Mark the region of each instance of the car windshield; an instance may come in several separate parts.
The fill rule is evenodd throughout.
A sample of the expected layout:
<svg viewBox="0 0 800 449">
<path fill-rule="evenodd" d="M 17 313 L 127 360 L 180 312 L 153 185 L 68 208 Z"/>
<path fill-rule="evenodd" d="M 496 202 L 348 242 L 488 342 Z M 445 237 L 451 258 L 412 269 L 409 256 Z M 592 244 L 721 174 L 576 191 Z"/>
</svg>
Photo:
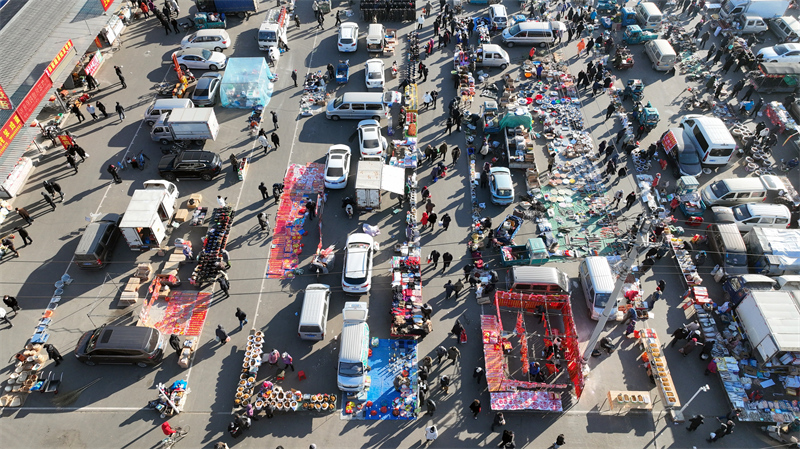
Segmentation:
<svg viewBox="0 0 800 449">
<path fill-rule="evenodd" d="M 510 197 L 511 195 L 511 191 L 508 189 L 498 189 L 497 191 L 497 195 L 499 196 L 506 197 Z"/>
<path fill-rule="evenodd" d="M 610 298 L 610 294 L 608 293 L 597 293 L 595 297 L 594 307 L 598 308 L 604 308 Z"/>
<path fill-rule="evenodd" d="M 196 33 L 194 33 L 187 36 L 187 40 L 188 42 L 192 42 L 194 41 L 196 37 Z"/>
<path fill-rule="evenodd" d="M 343 97 L 339 97 L 335 99 L 333 105 L 336 109 L 337 108 L 343 103 Z"/>
<path fill-rule="evenodd" d="M 382 72 L 378 71 L 371 71 L 369 72 L 368 73 L 368 77 L 371 81 L 372 80 L 380 79 L 382 75 Z"/>
<path fill-rule="evenodd" d="M 340 362 L 339 367 L 339 375 L 346 377 L 360 377 L 363 373 L 363 363 L 344 362 Z"/>
<path fill-rule="evenodd" d="M 679 160 L 682 164 L 691 165 L 700 163 L 699 154 L 693 149 L 688 150 L 680 152 L 679 155 Z"/>
<path fill-rule="evenodd" d="M 353 39 L 352 38 L 344 37 L 340 39 L 340 43 L 348 45 L 353 43 Z"/>
<path fill-rule="evenodd" d="M 379 143 L 377 139 L 365 139 L 363 142 L 363 148 L 368 149 L 374 149 L 379 147 Z"/>
<path fill-rule="evenodd" d="M 774 45 L 773 49 L 777 55 L 782 55 L 790 51 L 790 47 L 784 44 L 780 44 L 775 46 Z"/>
<path fill-rule="evenodd" d="M 87 352 L 94 350 L 101 332 L 102 332 L 103 328 L 102 327 L 97 329 L 96 329 L 90 338 L 90 339 L 87 345 Z"/>
<path fill-rule="evenodd" d="M 734 253 L 727 253 L 725 259 L 727 265 L 732 266 L 740 266 L 747 267 L 747 258 L 746 254 Z"/>
<path fill-rule="evenodd" d="M 206 49 L 202 50 L 202 55 L 203 59 L 207 60 L 211 59 L 212 55 L 212 52 L 209 50 L 204 50 Z"/>
<path fill-rule="evenodd" d="M 723 182 L 718 182 L 711 184 L 710 188 L 714 194 L 717 198 L 721 198 L 729 192 L 728 188 L 726 186 Z"/>
<path fill-rule="evenodd" d="M 739 206 L 732 209 L 734 217 L 735 217 L 736 221 L 742 221 L 751 217 L 751 215 L 746 207 Z"/>
<path fill-rule="evenodd" d="M 277 35 L 275 31 L 260 31 L 259 33 L 258 40 L 262 41 L 275 42 L 277 39 Z"/>
<path fill-rule="evenodd" d="M 520 30 L 520 26 L 518 25 L 513 25 L 509 30 L 509 34 L 512 35 L 512 36 L 517 34 Z"/>
</svg>

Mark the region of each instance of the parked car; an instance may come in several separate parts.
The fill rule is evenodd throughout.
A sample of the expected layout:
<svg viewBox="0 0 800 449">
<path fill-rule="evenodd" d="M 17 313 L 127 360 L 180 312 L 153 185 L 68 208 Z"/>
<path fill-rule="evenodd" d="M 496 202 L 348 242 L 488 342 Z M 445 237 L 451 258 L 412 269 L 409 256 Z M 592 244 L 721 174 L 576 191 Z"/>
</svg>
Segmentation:
<svg viewBox="0 0 800 449">
<path fill-rule="evenodd" d="M 222 78 L 222 74 L 216 73 L 207 73 L 198 78 L 193 92 L 191 96 L 192 102 L 197 106 L 214 106 L 216 102 L 216 98 Z"/>
<path fill-rule="evenodd" d="M 339 28 L 337 45 L 340 52 L 356 52 L 358 44 L 359 28 L 357 24 L 352 22 L 346 22 L 341 24 Z"/>
<path fill-rule="evenodd" d="M 687 176 L 699 176 L 702 172 L 701 160 L 698 152 L 691 140 L 683 133 L 681 129 L 674 129 L 666 132 L 659 141 L 664 149 L 667 159 L 674 167 L 673 174 L 677 177 L 684 175 Z M 670 136 L 666 140 L 664 136 Z"/>
<path fill-rule="evenodd" d="M 370 235 L 363 233 L 357 233 L 349 235 L 345 246 L 345 252 L 344 265 L 342 275 L 342 287 L 344 292 L 348 294 L 361 294 L 369 292 L 371 285 L 371 281 L 373 265 L 373 254 L 376 248 L 375 240 Z"/>
<path fill-rule="evenodd" d="M 514 189 L 511 174 L 509 169 L 504 167 L 494 167 L 490 169 L 490 184 L 491 200 L 493 204 L 502 205 L 507 205 L 512 203 L 514 199 Z"/>
<path fill-rule="evenodd" d="M 221 160 L 218 154 L 206 151 L 194 150 L 190 150 L 174 155 L 164 155 L 159 162 L 158 169 L 161 177 L 166 180 L 172 182 L 179 178 L 199 178 L 205 181 L 211 181 L 221 170 Z"/>
<path fill-rule="evenodd" d="M 141 367 L 145 367 L 158 364 L 162 360 L 165 341 L 164 335 L 157 329 L 144 326 L 103 326 L 95 330 L 84 333 L 79 340 L 74 352 L 77 359 L 90 366 L 98 364 L 135 364 Z"/>
<path fill-rule="evenodd" d="M 784 43 L 786 44 L 781 44 L 770 47 L 763 48 L 757 52 L 757 57 L 762 57 L 764 62 L 778 62 L 793 63 L 800 62 L 800 43 Z"/>
<path fill-rule="evenodd" d="M 212 50 L 218 52 L 228 48 L 232 41 L 228 33 L 223 29 L 203 29 L 185 36 L 181 42 L 181 49 L 194 48 L 198 48 Z"/>
<path fill-rule="evenodd" d="M 214 71 L 225 68 L 227 64 L 227 58 L 223 53 L 205 49 L 193 48 L 189 48 L 174 53 L 179 65 L 182 70 L 188 69 L 201 69 Z"/>
<path fill-rule="evenodd" d="M 110 213 L 95 221 L 93 221 L 86 227 L 75 251 L 74 260 L 78 267 L 82 269 L 101 269 L 109 263 L 120 235 L 119 224 L 123 218 L 120 214 Z"/>
<path fill-rule="evenodd" d="M 382 158 L 388 147 L 388 143 L 385 137 L 381 135 L 380 123 L 375 120 L 363 120 L 358 123 L 358 135 L 361 158 Z"/>
<path fill-rule="evenodd" d="M 365 79 L 367 88 L 376 88 L 383 89 L 385 81 L 385 65 L 383 61 L 379 59 L 371 59 L 365 62 Z"/>
<path fill-rule="evenodd" d="M 325 169 L 324 184 L 326 188 L 333 189 L 342 189 L 346 187 L 349 174 L 351 151 L 350 146 L 338 144 L 330 147 L 328 151 Z"/>
</svg>

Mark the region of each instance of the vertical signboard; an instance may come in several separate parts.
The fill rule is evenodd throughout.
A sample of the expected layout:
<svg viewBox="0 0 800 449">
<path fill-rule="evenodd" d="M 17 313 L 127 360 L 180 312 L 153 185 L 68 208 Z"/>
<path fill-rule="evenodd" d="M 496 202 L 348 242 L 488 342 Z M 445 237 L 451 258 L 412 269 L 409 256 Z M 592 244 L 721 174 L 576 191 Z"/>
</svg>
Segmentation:
<svg viewBox="0 0 800 449">
<path fill-rule="evenodd" d="M 13 107 L 10 99 L 7 95 L 1 85 L 0 87 L 0 109 L 6 110 L 10 110 L 14 108 Z"/>
<path fill-rule="evenodd" d="M 104 10 L 104 11 L 108 11 L 108 10 L 112 4 L 113 4 L 114 0 L 100 0 L 100 2 Z"/>
<path fill-rule="evenodd" d="M 60 65 L 64 58 L 74 46 L 72 40 L 69 40 L 62 48 L 59 52 L 45 69 L 45 73 L 49 76 L 54 72 L 56 68 Z"/>
</svg>

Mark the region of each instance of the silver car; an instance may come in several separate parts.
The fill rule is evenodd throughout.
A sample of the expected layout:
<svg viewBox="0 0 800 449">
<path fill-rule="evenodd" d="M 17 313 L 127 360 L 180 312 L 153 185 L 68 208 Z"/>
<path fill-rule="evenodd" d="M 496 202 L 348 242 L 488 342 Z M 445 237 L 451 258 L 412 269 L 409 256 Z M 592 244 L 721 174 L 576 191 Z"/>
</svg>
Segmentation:
<svg viewBox="0 0 800 449">
<path fill-rule="evenodd" d="M 225 68 L 227 64 L 227 57 L 222 53 L 205 49 L 193 48 L 179 50 L 173 54 L 176 58 L 179 65 L 182 70 L 188 69 L 202 69 L 214 71 Z"/>
<path fill-rule="evenodd" d="M 216 102 L 216 98 L 222 78 L 222 74 L 216 73 L 207 73 L 198 78 L 193 92 L 191 96 L 191 101 L 197 106 L 214 106 Z"/>
</svg>

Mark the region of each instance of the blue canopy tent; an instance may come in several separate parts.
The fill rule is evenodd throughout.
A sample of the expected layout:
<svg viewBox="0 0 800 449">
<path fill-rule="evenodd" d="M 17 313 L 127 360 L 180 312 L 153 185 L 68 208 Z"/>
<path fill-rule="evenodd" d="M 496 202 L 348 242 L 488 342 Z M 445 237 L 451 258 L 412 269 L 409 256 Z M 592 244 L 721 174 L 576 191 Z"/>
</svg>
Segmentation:
<svg viewBox="0 0 800 449">
<path fill-rule="evenodd" d="M 220 98 L 222 107 L 248 109 L 258 106 L 266 107 L 270 100 L 273 90 L 274 75 L 272 74 L 266 61 L 263 57 L 253 57 L 251 58 L 230 58 L 222 80 L 220 91 Z"/>
</svg>

